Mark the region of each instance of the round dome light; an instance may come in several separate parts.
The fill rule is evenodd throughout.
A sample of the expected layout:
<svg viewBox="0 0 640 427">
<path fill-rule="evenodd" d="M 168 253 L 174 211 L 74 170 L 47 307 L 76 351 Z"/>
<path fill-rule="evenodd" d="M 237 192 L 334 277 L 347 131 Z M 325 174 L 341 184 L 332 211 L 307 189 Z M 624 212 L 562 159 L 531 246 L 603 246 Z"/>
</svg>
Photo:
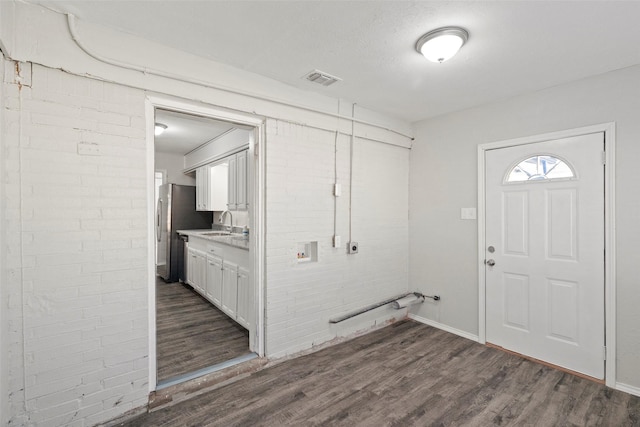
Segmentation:
<svg viewBox="0 0 640 427">
<path fill-rule="evenodd" d="M 466 30 L 458 27 L 444 27 L 428 32 L 419 39 L 416 44 L 416 50 L 427 58 L 429 61 L 441 63 L 453 57 L 465 43 L 468 40 L 469 34 Z"/>
</svg>

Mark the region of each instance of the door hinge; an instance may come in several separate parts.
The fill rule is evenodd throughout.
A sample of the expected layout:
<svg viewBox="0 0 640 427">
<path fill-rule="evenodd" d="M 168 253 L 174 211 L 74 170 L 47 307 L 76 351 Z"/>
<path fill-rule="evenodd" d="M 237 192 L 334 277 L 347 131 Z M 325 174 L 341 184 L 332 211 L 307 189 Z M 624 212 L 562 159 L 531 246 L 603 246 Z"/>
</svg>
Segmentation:
<svg viewBox="0 0 640 427">
<path fill-rule="evenodd" d="M 604 151 L 602 151 L 602 164 L 605 165 L 606 165 L 606 152 Z"/>
<path fill-rule="evenodd" d="M 606 346 L 603 346 L 603 360 L 605 360 L 606 362 L 607 358 Z"/>
</svg>

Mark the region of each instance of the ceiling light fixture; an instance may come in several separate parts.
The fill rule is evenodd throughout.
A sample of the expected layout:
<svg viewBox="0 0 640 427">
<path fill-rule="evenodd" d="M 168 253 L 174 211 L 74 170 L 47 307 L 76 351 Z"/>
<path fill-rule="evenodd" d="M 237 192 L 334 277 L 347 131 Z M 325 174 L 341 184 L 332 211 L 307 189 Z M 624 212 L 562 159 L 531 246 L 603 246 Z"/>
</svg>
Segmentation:
<svg viewBox="0 0 640 427">
<path fill-rule="evenodd" d="M 155 123 L 155 132 L 154 130 L 155 136 L 159 136 L 160 135 L 167 129 L 167 125 L 160 123 Z"/>
<path fill-rule="evenodd" d="M 417 51 L 426 57 L 429 61 L 442 63 L 454 56 L 469 38 L 469 34 L 465 29 L 458 27 L 442 27 L 429 32 L 419 38 L 415 46 Z"/>
</svg>

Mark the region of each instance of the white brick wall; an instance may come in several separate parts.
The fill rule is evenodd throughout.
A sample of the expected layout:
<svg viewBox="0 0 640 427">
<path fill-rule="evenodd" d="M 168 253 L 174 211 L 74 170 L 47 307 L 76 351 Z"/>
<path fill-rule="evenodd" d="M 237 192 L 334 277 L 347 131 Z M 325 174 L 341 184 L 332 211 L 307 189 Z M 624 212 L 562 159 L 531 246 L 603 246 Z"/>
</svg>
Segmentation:
<svg viewBox="0 0 640 427">
<path fill-rule="evenodd" d="M 336 152 L 335 133 L 269 119 L 267 126 L 267 205 L 266 350 L 269 357 L 284 356 L 375 325 L 406 313 L 384 307 L 335 325 L 328 323 L 331 318 L 408 291 L 408 178 L 409 150 L 366 140 L 356 139 L 354 143 L 353 173 L 352 238 L 360 244 L 360 254 L 346 255 L 349 232 L 349 136 L 339 135 Z M 318 241 L 318 263 L 297 263 L 297 242 Z M 337 154 L 338 182 L 342 184 L 343 194 L 337 200 L 337 233 L 342 237 L 342 248 L 333 248 L 334 212 L 333 182 Z"/>
<path fill-rule="evenodd" d="M 144 92 L 34 65 L 31 86 L 19 88 L 9 80 L 4 84 L 2 137 L 4 238 L 2 242 L 4 270 L 3 296 L 6 301 L 9 402 L 9 425 L 91 426 L 146 405 L 148 385 L 148 335 L 147 242 Z M 328 319 L 408 290 L 408 150 L 362 139 L 354 140 L 353 239 L 360 243 L 360 255 L 346 255 L 349 232 L 349 137 L 340 134 L 337 145 L 337 168 L 344 195 L 337 199 L 336 227 L 343 243 L 340 249 L 333 248 L 335 133 L 269 119 L 265 151 L 267 158 L 267 211 L 266 346 L 269 357 L 284 356 L 382 323 L 404 313 L 382 308 L 332 327 Z M 318 241 L 318 263 L 297 264 L 297 242 Z"/>
<path fill-rule="evenodd" d="M 93 425 L 145 404 L 147 399 L 148 356 L 146 250 L 146 193 L 144 92 L 77 76 L 34 65 L 31 86 L 19 89 L 14 83 L 5 84 L 3 152 L 7 174 L 5 178 L 7 239 L 3 244 L 7 253 L 9 313 L 10 400 L 11 414 L 8 425 Z M 92 144 L 98 155 L 83 155 L 82 144 Z"/>
</svg>

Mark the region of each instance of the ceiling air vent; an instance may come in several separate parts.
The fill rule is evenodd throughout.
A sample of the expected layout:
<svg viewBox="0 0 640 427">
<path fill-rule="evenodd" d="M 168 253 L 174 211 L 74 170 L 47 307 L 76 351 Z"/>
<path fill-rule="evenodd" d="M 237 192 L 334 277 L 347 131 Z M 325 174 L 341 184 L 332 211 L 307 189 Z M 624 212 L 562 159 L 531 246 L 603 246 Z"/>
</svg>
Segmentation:
<svg viewBox="0 0 640 427">
<path fill-rule="evenodd" d="M 307 80 L 324 86 L 328 86 L 332 84 L 342 80 L 342 79 L 324 72 L 317 70 L 313 70 L 305 75 L 303 78 Z"/>
</svg>

